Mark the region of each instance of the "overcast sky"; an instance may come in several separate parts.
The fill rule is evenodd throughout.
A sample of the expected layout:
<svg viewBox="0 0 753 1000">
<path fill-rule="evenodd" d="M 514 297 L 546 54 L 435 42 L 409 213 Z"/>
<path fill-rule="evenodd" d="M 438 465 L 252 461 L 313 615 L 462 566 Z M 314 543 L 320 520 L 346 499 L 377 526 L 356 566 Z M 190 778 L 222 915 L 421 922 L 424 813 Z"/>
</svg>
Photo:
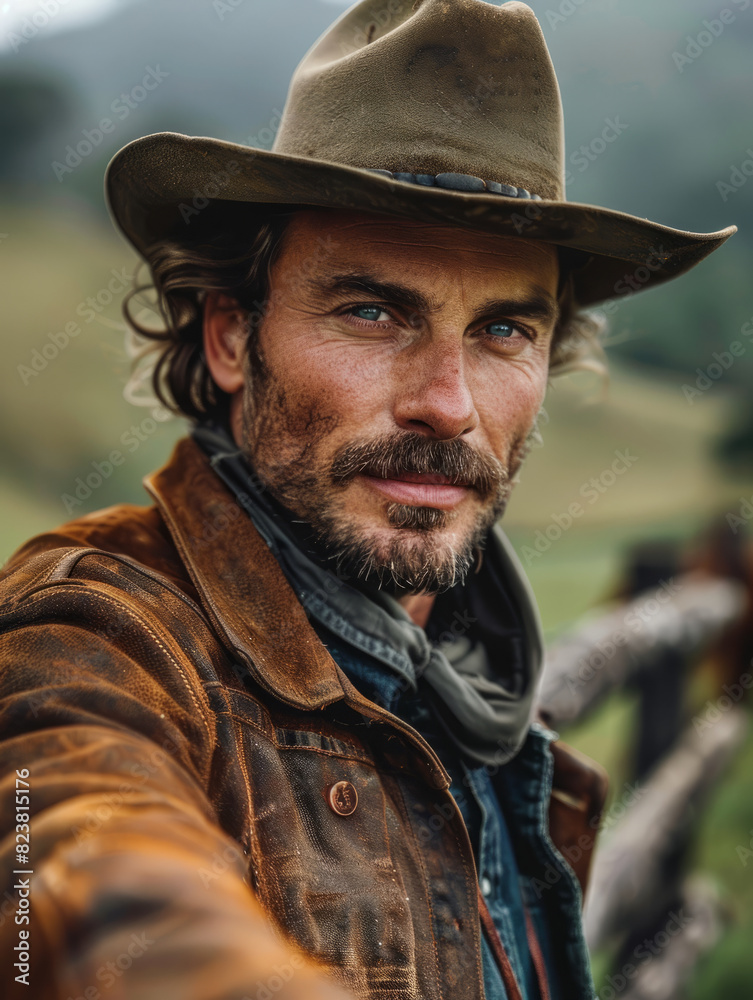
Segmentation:
<svg viewBox="0 0 753 1000">
<path fill-rule="evenodd" d="M 4 0 L 0 0 L 0 49 L 5 50 L 12 49 L 12 35 L 22 31 L 26 25 L 27 32 L 31 32 L 34 28 L 48 33 L 69 28 L 106 15 L 115 8 L 129 0 Z"/>
<path fill-rule="evenodd" d="M 13 44 L 13 34 L 26 30 L 29 34 L 35 30 L 43 30 L 45 34 L 74 27 L 108 15 L 115 8 L 128 4 L 131 0 L 0 0 L 0 52 L 11 52 L 19 46 Z M 345 10 L 354 0 L 320 0 L 319 1 Z"/>
</svg>

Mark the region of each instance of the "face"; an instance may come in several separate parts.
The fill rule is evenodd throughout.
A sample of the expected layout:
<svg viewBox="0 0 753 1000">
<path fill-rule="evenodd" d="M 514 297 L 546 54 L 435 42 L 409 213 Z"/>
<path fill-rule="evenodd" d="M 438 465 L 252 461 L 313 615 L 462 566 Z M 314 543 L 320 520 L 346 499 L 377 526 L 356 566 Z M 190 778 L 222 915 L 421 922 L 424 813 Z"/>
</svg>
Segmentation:
<svg viewBox="0 0 753 1000">
<path fill-rule="evenodd" d="M 460 229 L 353 213 L 311 210 L 295 214 L 271 277 L 269 305 L 232 406 L 233 432 L 270 494 L 313 529 L 315 539 L 343 576 L 368 578 L 398 593 L 436 593 L 462 580 L 494 521 L 502 514 L 545 394 L 551 340 L 556 320 L 557 256 L 553 246 Z"/>
</svg>

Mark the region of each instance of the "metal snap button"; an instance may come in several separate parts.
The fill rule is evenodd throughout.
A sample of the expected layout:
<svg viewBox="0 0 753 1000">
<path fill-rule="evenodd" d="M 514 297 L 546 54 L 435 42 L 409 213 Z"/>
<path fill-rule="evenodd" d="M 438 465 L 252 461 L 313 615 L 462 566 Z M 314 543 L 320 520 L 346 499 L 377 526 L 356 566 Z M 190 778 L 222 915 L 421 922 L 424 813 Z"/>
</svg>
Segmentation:
<svg viewBox="0 0 753 1000">
<path fill-rule="evenodd" d="M 340 781 L 330 787 L 328 795 L 328 802 L 333 811 L 339 815 L 344 816 L 348 816 L 354 813 L 357 807 L 358 801 L 358 797 L 356 789 L 353 784 L 347 781 Z"/>
</svg>

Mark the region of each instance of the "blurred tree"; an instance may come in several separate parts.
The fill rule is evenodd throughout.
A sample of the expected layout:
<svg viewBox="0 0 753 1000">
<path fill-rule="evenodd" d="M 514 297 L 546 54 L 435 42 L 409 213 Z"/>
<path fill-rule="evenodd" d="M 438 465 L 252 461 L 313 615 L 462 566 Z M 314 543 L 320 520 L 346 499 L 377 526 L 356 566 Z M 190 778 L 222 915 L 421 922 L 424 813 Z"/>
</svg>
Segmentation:
<svg viewBox="0 0 753 1000">
<path fill-rule="evenodd" d="M 0 73 L 0 134 L 4 138 L 0 150 L 0 180 L 5 183 L 22 179 L 29 165 L 34 159 L 34 149 L 38 141 L 52 129 L 57 127 L 71 115 L 73 104 L 70 89 L 57 77 L 29 70 L 19 71 L 6 70 Z"/>
<path fill-rule="evenodd" d="M 714 454 L 716 458 L 734 472 L 746 472 L 753 468 L 753 401 L 748 400 L 742 403 L 736 408 L 727 430 L 720 438 L 716 444 Z"/>
</svg>

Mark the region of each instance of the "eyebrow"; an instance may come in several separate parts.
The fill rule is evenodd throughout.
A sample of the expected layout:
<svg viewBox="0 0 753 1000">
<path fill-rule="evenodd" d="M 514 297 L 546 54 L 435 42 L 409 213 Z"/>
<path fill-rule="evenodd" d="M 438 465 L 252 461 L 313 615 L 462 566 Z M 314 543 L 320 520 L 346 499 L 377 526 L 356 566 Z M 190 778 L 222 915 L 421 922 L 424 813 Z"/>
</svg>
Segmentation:
<svg viewBox="0 0 753 1000">
<path fill-rule="evenodd" d="M 478 320 L 493 315 L 503 315 L 554 323 L 558 320 L 560 309 L 554 297 L 547 293 L 542 288 L 523 299 L 491 299 L 482 304 L 475 313 L 474 320 Z"/>
<path fill-rule="evenodd" d="M 402 284 L 380 280 L 371 274 L 363 273 L 349 273 L 332 276 L 329 280 L 313 282 L 318 291 L 331 294 L 352 292 L 365 295 L 371 298 L 384 300 L 396 303 L 420 313 L 429 313 L 437 310 L 440 306 L 439 301 L 432 301 L 421 293 Z"/>
<path fill-rule="evenodd" d="M 363 294 L 373 299 L 396 303 L 417 313 L 428 314 L 438 311 L 442 304 L 439 300 L 429 298 L 414 289 L 399 283 L 384 281 L 369 273 L 346 273 L 336 275 L 324 280 L 311 282 L 317 292 L 326 294 L 349 293 Z M 554 298 L 542 289 L 538 288 L 524 298 L 496 298 L 487 300 L 475 310 L 472 322 L 495 316 L 506 316 L 555 323 L 559 314 L 558 306 Z"/>
</svg>

